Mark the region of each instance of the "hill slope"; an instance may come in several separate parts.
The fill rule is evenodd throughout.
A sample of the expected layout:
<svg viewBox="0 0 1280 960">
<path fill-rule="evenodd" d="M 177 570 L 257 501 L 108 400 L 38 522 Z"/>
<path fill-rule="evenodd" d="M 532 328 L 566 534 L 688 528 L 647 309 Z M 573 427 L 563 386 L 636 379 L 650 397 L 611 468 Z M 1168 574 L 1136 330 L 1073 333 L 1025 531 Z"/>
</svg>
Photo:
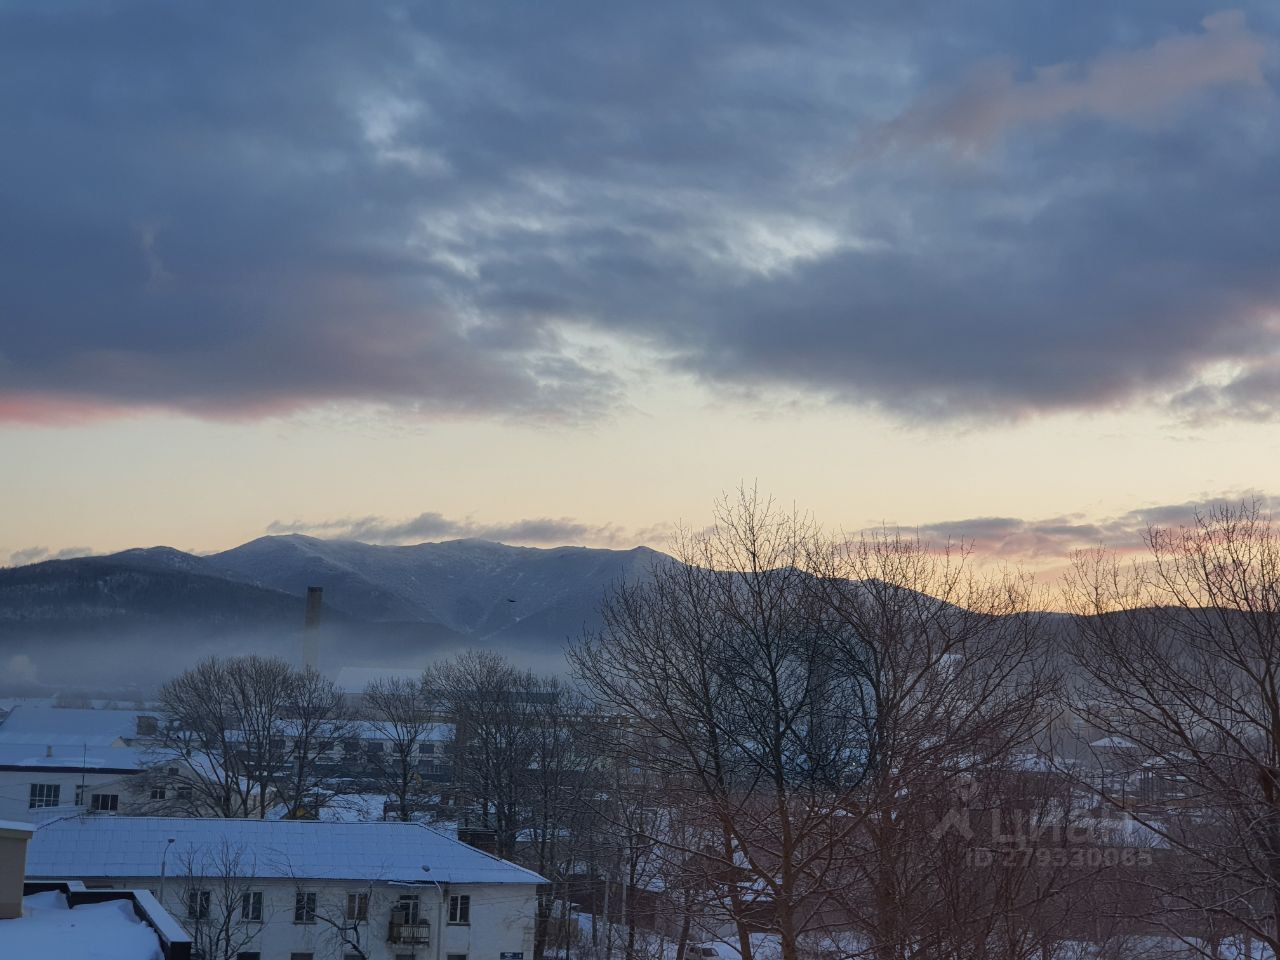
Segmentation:
<svg viewBox="0 0 1280 960">
<path fill-rule="evenodd" d="M 644 548 L 626 551 L 579 548 L 534 549 L 476 540 L 389 547 L 297 536 L 263 537 L 222 553 L 202 557 L 165 547 L 134 549 L 108 556 L 46 562 L 0 570 L 0 674 L 31 673 L 48 682 L 81 682 L 82 676 L 135 679 L 146 684 L 211 653 L 265 652 L 297 659 L 305 587 L 317 584 L 325 589 L 322 665 L 419 665 L 444 652 L 466 646 L 489 646 L 544 662 L 557 660 L 566 639 L 597 623 L 599 600 L 613 583 L 641 577 L 660 554 Z"/>
</svg>

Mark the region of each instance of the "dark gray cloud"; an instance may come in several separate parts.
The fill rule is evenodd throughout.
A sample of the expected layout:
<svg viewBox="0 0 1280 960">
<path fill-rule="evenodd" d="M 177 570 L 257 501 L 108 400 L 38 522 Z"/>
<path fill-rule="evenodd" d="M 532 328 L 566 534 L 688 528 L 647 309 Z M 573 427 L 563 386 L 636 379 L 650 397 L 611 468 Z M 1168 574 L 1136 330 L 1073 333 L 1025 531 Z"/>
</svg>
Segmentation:
<svg viewBox="0 0 1280 960">
<path fill-rule="evenodd" d="M 401 544 L 465 538 L 478 538 L 516 544 L 556 545 L 583 544 L 606 546 L 631 546 L 644 541 L 613 525 L 591 525 L 569 518 L 531 518 L 502 523 L 481 523 L 468 519 L 451 519 L 437 512 L 426 512 L 408 520 L 396 521 L 376 516 L 315 521 L 275 521 L 266 529 L 269 534 L 299 533 L 327 538 L 352 540 L 376 544 Z"/>
<path fill-rule="evenodd" d="M 775 385 L 922 418 L 997 417 L 1156 400 L 1187 419 L 1272 418 L 1280 408 L 1273 321 L 1280 306 L 1280 121 L 1274 89 L 1277 10 L 1259 2 L 1209 17 L 1201 5 L 1171 0 L 1052 9 L 1017 1 L 894 5 L 874 14 L 851 4 L 612 4 L 254 5 L 110 1 L 88 4 L 12 3 L 0 11 L 0 112 L 7 144 L 0 156 L 0 419 L 74 419 L 127 408 L 173 408 L 204 416 L 250 416 L 336 401 L 369 401 L 433 415 L 498 415 L 574 421 L 599 415 L 623 400 L 621 380 L 585 343 L 616 334 L 649 346 L 675 369 L 728 388 Z"/>
<path fill-rule="evenodd" d="M 1174 528 L 1194 525 L 1196 516 L 1220 507 L 1254 504 L 1267 513 L 1280 508 L 1280 499 L 1257 491 L 1246 491 L 1238 494 L 1216 496 L 1198 500 L 1139 508 L 1114 517 L 1092 518 L 1079 514 L 1032 520 L 1008 517 L 979 517 L 925 524 L 917 528 L 921 539 L 937 546 L 948 542 L 970 544 L 979 558 L 1037 562 L 1063 561 L 1078 550 L 1102 547 L 1123 552 L 1142 550 L 1147 532 L 1153 527 Z"/>
</svg>

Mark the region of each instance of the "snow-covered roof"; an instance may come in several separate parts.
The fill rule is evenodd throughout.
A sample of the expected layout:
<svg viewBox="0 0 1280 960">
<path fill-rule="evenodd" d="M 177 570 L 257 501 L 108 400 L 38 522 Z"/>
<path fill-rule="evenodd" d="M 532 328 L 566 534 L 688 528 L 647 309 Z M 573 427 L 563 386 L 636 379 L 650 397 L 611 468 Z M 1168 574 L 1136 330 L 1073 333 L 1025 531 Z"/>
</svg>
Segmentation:
<svg viewBox="0 0 1280 960">
<path fill-rule="evenodd" d="M 1119 736 L 1109 736 L 1090 743 L 1090 747 L 1097 749 L 1135 749 L 1136 745 L 1131 741 Z"/>
<path fill-rule="evenodd" d="M 136 748 L 82 744 L 69 745 L 33 743 L 11 743 L 0 740 L 0 767 L 15 766 L 26 767 L 61 768 L 90 771 L 101 770 L 140 770 L 144 765 L 142 753 Z"/>
<path fill-rule="evenodd" d="M 135 737 L 137 733 L 137 716 L 148 715 L 145 711 L 78 709 L 28 705 L 24 704 L 15 707 L 0 724 L 0 743 L 18 743 L 110 745 L 118 740 Z"/>
<path fill-rule="evenodd" d="M 376 722 L 365 720 L 355 720 L 349 722 L 348 727 L 353 737 L 366 740 L 386 739 Z M 446 723 L 431 723 L 425 730 L 421 738 L 423 742 L 449 742 L 453 737 L 454 728 L 452 724 Z M 390 725 L 384 725 L 382 730 L 390 729 Z"/>
<path fill-rule="evenodd" d="M 89 815 L 58 820 L 39 826 L 27 849 L 28 877 L 123 878 L 157 878 L 169 837 L 175 840 L 166 858 L 170 875 L 184 868 L 179 865 L 217 855 L 225 848 L 241 856 L 242 872 L 258 878 L 329 879 L 418 883 L 533 884 L 544 882 L 538 874 L 478 850 L 420 824 L 395 822 L 343 823 L 308 821 L 97 816 Z"/>
<path fill-rule="evenodd" d="M 92 960 L 159 960 L 162 955 L 160 941 L 153 929 L 136 916 L 130 901 L 114 900 L 69 908 L 65 895 L 60 892 L 45 892 L 23 897 L 23 915 L 15 919 L 0 920 L 0 956 L 11 958 L 59 957 Z"/>
</svg>

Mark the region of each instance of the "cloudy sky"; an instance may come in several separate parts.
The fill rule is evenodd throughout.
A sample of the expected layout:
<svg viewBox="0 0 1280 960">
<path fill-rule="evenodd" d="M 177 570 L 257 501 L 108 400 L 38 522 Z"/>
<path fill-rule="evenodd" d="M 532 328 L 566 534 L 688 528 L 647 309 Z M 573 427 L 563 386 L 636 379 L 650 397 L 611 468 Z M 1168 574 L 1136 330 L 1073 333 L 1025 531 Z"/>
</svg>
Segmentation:
<svg viewBox="0 0 1280 960">
<path fill-rule="evenodd" d="M 154 543 L 211 551 L 272 531 L 396 542 L 475 535 L 533 544 L 660 545 L 671 522 L 706 520 L 714 495 L 746 479 L 834 525 L 919 524 L 929 535 L 972 537 L 989 553 L 1045 562 L 1080 544 L 1126 540 L 1208 498 L 1268 495 L 1280 457 L 1280 7 L 1186 3 L 898 2 L 262 4 L 0 2 L 0 443 L 4 501 L 0 563 Z"/>
</svg>

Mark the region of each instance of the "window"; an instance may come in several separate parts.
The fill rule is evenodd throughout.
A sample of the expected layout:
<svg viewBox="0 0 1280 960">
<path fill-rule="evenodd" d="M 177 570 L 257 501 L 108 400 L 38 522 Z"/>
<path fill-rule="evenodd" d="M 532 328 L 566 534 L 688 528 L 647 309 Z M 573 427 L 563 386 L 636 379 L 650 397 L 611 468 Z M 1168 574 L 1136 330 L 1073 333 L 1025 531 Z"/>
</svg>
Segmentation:
<svg viewBox="0 0 1280 960">
<path fill-rule="evenodd" d="M 470 895 L 451 895 L 449 903 L 449 924 L 470 924 Z"/>
<path fill-rule="evenodd" d="M 353 922 L 368 921 L 368 893 L 349 893 L 347 896 L 346 919 Z"/>
<path fill-rule="evenodd" d="M 179 768 L 175 766 L 171 766 L 166 769 L 166 775 L 170 777 L 176 777 L 179 772 Z"/>
<path fill-rule="evenodd" d="M 92 794 L 90 800 L 90 808 L 93 811 L 108 812 L 115 812 L 118 810 L 119 798 L 118 794 Z"/>
<path fill-rule="evenodd" d="M 394 911 L 404 917 L 404 924 L 418 924 L 420 919 L 420 897 L 415 894 L 404 894 L 399 897 L 395 906 Z"/>
<path fill-rule="evenodd" d="M 241 951 L 237 953 L 237 960 L 261 960 L 261 954 L 257 951 Z"/>
<path fill-rule="evenodd" d="M 42 784 L 34 783 L 30 785 L 29 802 L 29 809 L 33 809 L 58 806 L 60 801 L 60 784 Z"/>
<path fill-rule="evenodd" d="M 192 788 L 188 785 L 179 785 L 176 790 L 176 798 L 181 801 L 186 800 L 190 800 L 192 797 Z"/>
<path fill-rule="evenodd" d="M 467 960 L 467 954 L 458 954 L 452 953 L 446 955 L 446 960 Z"/>
<path fill-rule="evenodd" d="M 241 917 L 243 921 L 262 922 L 262 911 L 263 895 L 261 891 L 246 891 L 242 893 L 241 904 Z"/>
<path fill-rule="evenodd" d="M 162 801 L 166 799 L 167 795 L 166 787 L 163 785 L 152 786 L 150 793 L 150 799 L 154 801 Z"/>
<path fill-rule="evenodd" d="M 300 891 L 296 894 L 294 924 L 307 924 L 315 922 L 317 893 Z"/>
<path fill-rule="evenodd" d="M 310 952 L 290 952 L 290 960 L 314 960 L 314 953 Z"/>
<path fill-rule="evenodd" d="M 197 889 L 189 889 L 186 893 L 186 913 L 187 919 L 196 920 L 204 920 L 209 919 L 211 894 L 209 890 Z"/>
<path fill-rule="evenodd" d="M 83 806 L 85 802 L 84 798 L 86 787 L 83 785 L 77 785 L 75 788 L 75 806 Z"/>
</svg>

